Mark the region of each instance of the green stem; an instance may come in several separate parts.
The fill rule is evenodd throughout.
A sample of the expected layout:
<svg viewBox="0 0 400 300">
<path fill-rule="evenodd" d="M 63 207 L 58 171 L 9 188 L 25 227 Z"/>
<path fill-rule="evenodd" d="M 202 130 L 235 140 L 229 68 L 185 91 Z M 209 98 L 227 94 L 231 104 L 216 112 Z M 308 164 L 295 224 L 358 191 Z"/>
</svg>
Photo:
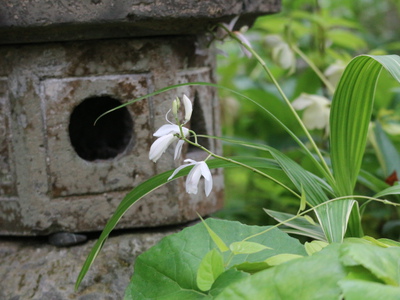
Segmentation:
<svg viewBox="0 0 400 300">
<path fill-rule="evenodd" d="M 301 198 L 301 196 L 283 183 L 269 175 L 255 168 L 249 166 L 243 163 L 236 161 L 232 159 L 221 156 L 214 153 L 209 150 L 203 146 L 199 144 L 192 142 L 186 138 L 184 138 L 185 141 L 190 144 L 204 151 L 209 154 L 209 156 L 229 162 L 237 165 L 250 170 L 264 177 L 269 179 L 284 188 L 295 196 L 299 198 Z"/>
<path fill-rule="evenodd" d="M 312 137 L 299 116 L 291 104 L 290 100 L 286 96 L 279 84 L 261 57 L 250 47 L 246 44 L 241 41 L 235 34 L 227 29 L 224 25 L 219 25 L 227 31 L 231 38 L 237 41 L 240 45 L 248 50 L 253 55 L 264 70 L 268 75 L 271 80 L 277 89 L 279 93 L 283 99 L 287 104 L 293 115 L 306 135 L 314 150 L 319 158 L 322 165 L 328 180 L 332 183 L 336 182 L 335 181 L 333 176 L 320 151 Z"/>
<path fill-rule="evenodd" d="M 291 45 L 291 48 L 307 63 L 320 79 L 328 89 L 331 94 L 333 95 L 335 91 L 335 90 L 334 86 L 330 83 L 324 75 L 314 63 L 309 59 L 305 53 L 300 50 L 296 45 Z"/>
</svg>

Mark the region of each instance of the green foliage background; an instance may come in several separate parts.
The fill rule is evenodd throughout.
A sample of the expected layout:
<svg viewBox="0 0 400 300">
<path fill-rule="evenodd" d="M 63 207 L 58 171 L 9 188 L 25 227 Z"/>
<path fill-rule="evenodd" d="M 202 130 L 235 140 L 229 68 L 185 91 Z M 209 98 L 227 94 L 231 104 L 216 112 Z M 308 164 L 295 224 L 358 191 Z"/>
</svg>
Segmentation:
<svg viewBox="0 0 400 300">
<path fill-rule="evenodd" d="M 339 60 L 347 64 L 352 57 L 361 54 L 400 54 L 400 3 L 395 0 L 361 0 L 313 1 L 309 0 L 293 1 L 285 0 L 282 4 L 282 12 L 278 14 L 259 18 L 246 34 L 255 50 L 262 56 L 282 86 L 289 99 L 293 100 L 303 92 L 331 97 L 321 81 L 306 63 L 297 54 L 295 72 L 291 73 L 282 69 L 271 60 L 271 50 L 264 40 L 267 34 L 277 34 L 295 42 L 320 70 L 324 71 L 332 64 Z M 276 223 L 264 213 L 263 208 L 294 213 L 298 210 L 298 201 L 282 188 L 249 171 L 234 168 L 225 170 L 226 190 L 226 202 L 224 210 L 215 215 L 219 217 L 236 220 L 249 224 L 267 225 Z M 237 99 L 229 92 L 221 91 L 220 96 L 222 106 L 223 135 L 251 141 L 260 141 L 279 149 L 306 167 L 311 165 L 296 148 L 290 137 L 252 103 Z M 290 128 L 297 134 L 294 121 L 272 83 L 268 81 L 263 72 L 256 62 L 242 55 L 236 43 L 226 43 L 218 47 L 228 53 L 228 57 L 218 55 L 218 66 L 219 84 L 237 90 L 254 99 L 267 100 L 269 110 L 278 116 Z M 385 128 L 400 126 L 400 91 L 396 82 L 388 74 L 382 74 L 378 87 L 373 115 L 375 120 Z M 363 216 L 365 233 L 377 237 L 383 236 L 399 240 L 400 218 L 399 209 L 373 202 Z M 369 144 L 363 163 L 363 168 L 383 179 L 390 175 L 376 155 L 376 150 Z M 229 145 L 224 145 L 224 155 L 240 155 L 265 156 L 265 153 Z M 316 130 L 314 135 L 322 148 L 329 146 L 323 137 L 323 133 Z M 389 135 L 396 149 L 400 149 L 400 133 Z"/>
</svg>

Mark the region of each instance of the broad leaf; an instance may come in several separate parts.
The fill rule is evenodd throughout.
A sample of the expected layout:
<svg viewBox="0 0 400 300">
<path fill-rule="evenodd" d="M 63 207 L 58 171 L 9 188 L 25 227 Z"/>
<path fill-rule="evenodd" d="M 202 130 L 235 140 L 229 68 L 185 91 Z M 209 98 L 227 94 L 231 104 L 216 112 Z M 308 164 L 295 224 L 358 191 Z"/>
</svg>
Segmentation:
<svg viewBox="0 0 400 300">
<path fill-rule="evenodd" d="M 199 217 L 202 222 L 202 223 L 206 228 L 209 235 L 218 248 L 221 252 L 225 252 L 229 250 L 229 249 L 220 237 L 213 231 L 199 214 L 198 215 Z"/>
<path fill-rule="evenodd" d="M 328 246 L 328 243 L 323 241 L 314 241 L 310 242 L 307 242 L 304 244 L 307 254 L 310 256 L 320 251 L 327 246 Z"/>
<path fill-rule="evenodd" d="M 342 290 L 343 290 L 343 294 L 346 300 L 375 300 L 379 299 L 390 300 L 400 300 L 400 287 L 390 286 L 379 283 L 361 280 L 342 280 L 338 283 Z"/>
<path fill-rule="evenodd" d="M 355 243 L 348 244 L 346 242 L 341 249 L 341 261 L 347 266 L 355 266 L 359 265 L 370 271 L 374 275 L 388 285 L 400 286 L 400 274 L 399 270 L 400 256 L 400 247 L 392 247 L 384 248 L 374 245 Z"/>
<path fill-rule="evenodd" d="M 257 273 L 251 276 L 235 282 L 228 287 L 216 297 L 216 299 L 239 300 L 270 299 L 275 300 L 298 299 L 318 300 L 322 299 L 327 300 L 338 300 L 342 290 L 337 285 L 338 281 L 345 278 L 346 274 L 339 261 L 338 244 L 332 244 L 311 256 L 292 260 L 274 267 Z"/>
<path fill-rule="evenodd" d="M 208 293 L 201 291 L 197 285 L 197 272 L 204 256 L 216 247 L 203 224 L 198 224 L 164 238 L 158 244 L 139 256 L 134 264 L 135 271 L 126 293 L 126 299 L 143 299 L 168 297 L 172 299 L 200 299 L 209 297 L 210 293 L 215 295 L 214 287 L 221 289 L 219 279 L 225 277 L 224 273 L 220 274 Z M 248 261 L 261 261 L 278 254 L 287 253 L 305 255 L 304 247 L 296 240 L 277 229 L 273 229 L 258 236 L 251 238 L 251 241 L 270 247 L 274 246 L 274 249 L 261 251 L 253 254 L 243 254 L 235 255 L 230 266 Z M 210 219 L 204 221 L 221 237 L 226 244 L 230 244 L 241 241 L 245 238 L 264 231 L 270 227 L 251 226 L 243 225 L 238 222 Z M 244 277 L 235 272 L 235 276 Z M 224 256 L 228 257 L 227 252 Z"/>
<path fill-rule="evenodd" d="M 210 250 L 202 260 L 199 267 L 197 274 L 197 284 L 198 288 L 202 291 L 208 291 L 220 274 L 221 275 L 225 270 L 223 258 L 220 252 L 215 249 Z"/>
<path fill-rule="evenodd" d="M 233 266 L 233 268 L 239 270 L 250 273 L 252 274 L 281 264 L 292 260 L 304 257 L 303 255 L 293 254 L 289 254 L 285 253 L 287 254 L 280 254 L 270 257 L 263 261 L 259 262 L 246 262 L 236 265 Z"/>
<path fill-rule="evenodd" d="M 236 242 L 232 243 L 229 247 L 233 254 L 251 254 L 259 252 L 263 250 L 270 249 L 272 248 L 270 248 L 258 243 L 245 241 L 239 241 L 241 242 Z"/>
</svg>

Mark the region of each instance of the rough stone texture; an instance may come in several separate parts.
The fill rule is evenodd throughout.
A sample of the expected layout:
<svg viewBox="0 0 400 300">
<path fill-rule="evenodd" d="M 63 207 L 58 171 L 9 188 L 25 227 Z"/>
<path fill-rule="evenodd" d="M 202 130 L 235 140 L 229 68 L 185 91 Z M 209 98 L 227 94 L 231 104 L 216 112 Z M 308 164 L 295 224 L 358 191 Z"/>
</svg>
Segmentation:
<svg viewBox="0 0 400 300">
<path fill-rule="evenodd" d="M 185 92 L 194 102 L 193 120 L 187 125 L 199 133 L 215 135 L 219 132 L 219 109 L 215 90 L 206 86 L 187 87 L 167 92 L 127 107 L 133 121 L 132 139 L 125 150 L 113 159 L 88 161 L 80 157 L 71 145 L 68 127 L 73 109 L 85 99 L 95 96 L 109 96 L 124 102 L 176 83 L 199 81 L 214 82 L 214 61 L 212 52 L 205 56 L 195 55 L 197 47 L 201 47 L 201 36 L 184 37 L 119 39 L 96 41 L 53 43 L 32 45 L 4 46 L 0 48 L 0 82 L 0 168 L 0 234 L 13 235 L 38 235 L 61 231 L 77 232 L 101 230 L 123 197 L 134 187 L 154 175 L 177 167 L 183 161 L 173 161 L 173 147 L 155 164 L 148 159 L 148 151 L 154 139 L 152 135 L 158 127 L 165 123 L 165 114 L 170 108 L 171 100 Z M 120 221 L 118 228 L 158 226 L 164 224 L 177 224 L 197 218 L 196 211 L 202 214 L 209 214 L 222 206 L 222 174 L 216 171 L 212 196 L 206 198 L 202 187 L 197 195 L 189 196 L 185 191 L 183 178 L 172 182 L 153 192 L 129 210 L 127 216 Z M 220 152 L 220 144 L 213 141 L 207 141 L 207 146 L 214 151 Z M 196 152 L 186 147 L 183 152 L 184 158 L 196 156 Z"/>
<path fill-rule="evenodd" d="M 86 257 L 96 240 L 91 240 L 84 244 L 68 248 L 59 248 L 46 244 L 44 238 L 33 238 L 29 237 L 20 239 L 0 238 L 0 300 L 22 300 L 26 299 L 39 300 L 72 300 L 77 299 L 82 300 L 97 299 L 118 300 L 123 298 L 124 292 L 133 272 L 133 264 L 137 256 L 152 246 L 165 236 L 178 231 L 177 227 L 160 231 L 133 233 L 127 233 L 109 238 L 105 244 L 98 257 L 84 279 L 78 291 L 74 293 L 74 284 Z"/>
<path fill-rule="evenodd" d="M 251 24 L 257 16 L 278 12 L 280 7 L 280 0 L 203 0 L 199 1 L 177 0 L 59 0 L 23 0 L 2 0 L 0 5 L 0 44 L 51 41 L 58 41 L 142 36 L 195 34 L 202 33 L 209 27 L 222 21 L 226 22 L 238 15 L 242 15 L 238 25 Z"/>
</svg>

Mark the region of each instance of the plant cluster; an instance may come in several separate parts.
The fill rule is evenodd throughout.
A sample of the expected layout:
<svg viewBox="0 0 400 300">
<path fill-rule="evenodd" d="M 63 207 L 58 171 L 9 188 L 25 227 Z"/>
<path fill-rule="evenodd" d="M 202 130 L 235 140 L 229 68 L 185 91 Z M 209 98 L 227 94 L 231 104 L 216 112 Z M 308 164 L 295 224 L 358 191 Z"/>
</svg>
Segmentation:
<svg viewBox="0 0 400 300">
<path fill-rule="evenodd" d="M 400 275 L 399 271 L 400 243 L 387 239 L 376 239 L 364 235 L 361 221 L 364 208 L 371 202 L 396 206 L 400 204 L 382 198 L 400 193 L 400 185 L 389 185 L 361 168 L 370 126 L 376 87 L 381 72 L 387 72 L 400 83 L 400 57 L 395 55 L 360 55 L 349 62 L 336 86 L 331 101 L 315 95 L 302 95 L 295 102 L 291 102 L 271 71 L 241 31 L 234 31 L 234 21 L 229 24 L 220 24 L 214 36 L 217 40 L 229 38 L 238 43 L 245 55 L 254 59 L 275 86 L 297 129 L 306 139 L 301 138 L 275 114 L 269 110 L 267 98 L 256 100 L 229 89 L 233 93 L 254 104 L 298 145 L 300 152 L 309 162 L 309 167 L 305 167 L 281 151 L 264 143 L 257 143 L 229 138 L 199 135 L 186 126 L 192 115 L 191 98 L 185 95 L 172 101 L 171 109 L 166 115 L 166 123 L 153 134 L 157 138 L 150 149 L 149 158 L 156 162 L 172 144 L 176 143 L 175 158 L 179 158 L 183 144 L 187 143 L 204 151 L 209 155 L 204 161 L 184 160 L 186 164 L 151 178 L 133 189 L 121 202 L 87 259 L 77 280 L 77 288 L 110 233 L 124 213 L 141 198 L 155 189 L 180 177 L 186 176 L 186 192 L 199 193 L 200 178 L 204 177 L 204 194 L 208 195 L 212 188 L 212 175 L 210 169 L 237 167 L 245 168 L 276 184 L 297 199 L 298 212 L 293 214 L 269 210 L 265 211 L 280 223 L 274 226 L 248 226 L 236 222 L 210 219 L 165 238 L 157 245 L 138 257 L 135 264 L 135 272 L 126 291 L 126 299 L 341 299 L 400 299 Z M 225 157 L 211 151 L 198 143 L 198 137 L 216 139 L 263 153 L 262 157 Z M 284 44 L 282 40 L 275 40 L 273 54 L 277 58 L 289 51 L 296 51 L 296 46 L 290 43 Z M 329 141 L 329 148 L 322 150 L 309 131 L 314 128 L 321 129 Z M 171 86 L 134 100 L 123 106 L 172 89 L 187 85 L 203 85 L 223 89 L 219 85 L 201 82 Z M 282 224 L 287 232 L 308 236 L 313 241 L 302 244 L 279 229 Z M 375 192 L 373 196 L 356 193 L 356 184 L 364 185 Z M 317 110 L 320 119 L 306 117 Z M 296 109 L 305 110 L 301 117 Z"/>
</svg>

